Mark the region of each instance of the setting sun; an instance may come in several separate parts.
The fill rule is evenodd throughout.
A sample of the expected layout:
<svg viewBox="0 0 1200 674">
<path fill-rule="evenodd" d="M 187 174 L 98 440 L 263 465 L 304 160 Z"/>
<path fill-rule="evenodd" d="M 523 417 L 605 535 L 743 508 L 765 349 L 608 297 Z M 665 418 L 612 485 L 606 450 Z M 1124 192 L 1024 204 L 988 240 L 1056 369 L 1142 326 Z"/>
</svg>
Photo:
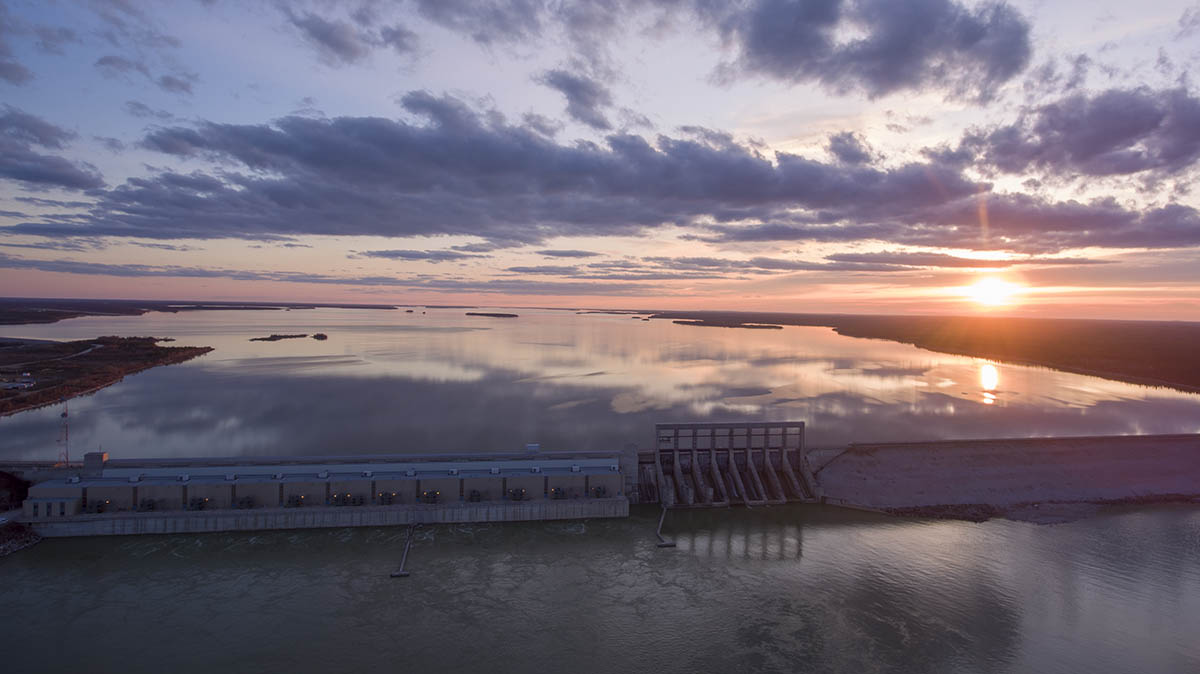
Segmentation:
<svg viewBox="0 0 1200 674">
<path fill-rule="evenodd" d="M 1013 283 L 990 277 L 980 280 L 965 288 L 967 297 L 978 304 L 989 306 L 1004 306 L 1012 303 L 1014 297 L 1020 290 L 1020 286 Z"/>
</svg>

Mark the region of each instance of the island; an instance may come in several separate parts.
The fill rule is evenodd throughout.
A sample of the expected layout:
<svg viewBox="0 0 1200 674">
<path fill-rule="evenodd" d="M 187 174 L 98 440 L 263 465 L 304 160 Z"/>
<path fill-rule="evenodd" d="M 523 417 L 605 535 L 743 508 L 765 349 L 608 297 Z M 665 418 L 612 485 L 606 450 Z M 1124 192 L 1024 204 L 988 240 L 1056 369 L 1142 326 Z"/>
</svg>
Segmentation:
<svg viewBox="0 0 1200 674">
<path fill-rule="evenodd" d="M 127 337 L 106 336 L 95 339 L 66 342 L 10 339 L 0 340 L 0 417 L 56 403 L 69 398 L 93 392 L 120 381 L 127 375 L 158 366 L 183 362 L 210 352 L 212 347 L 159 347 L 160 339 L 152 337 Z"/>
<path fill-rule="evenodd" d="M 250 338 L 249 341 L 255 342 L 253 341 L 273 342 L 288 339 L 299 339 L 308 337 L 308 333 L 298 333 L 294 334 L 272 334 L 266 337 L 260 337 Z"/>
<path fill-rule="evenodd" d="M 674 324 L 693 326 L 710 327 L 736 328 L 757 329 L 782 329 L 783 325 L 773 324 L 749 323 L 737 321 L 709 320 L 673 320 Z"/>
<path fill-rule="evenodd" d="M 466 312 L 466 315 L 471 316 L 475 316 L 499 318 L 518 318 L 520 315 L 509 313 L 481 312 Z"/>
<path fill-rule="evenodd" d="M 316 333 L 312 335 L 312 339 L 320 341 L 324 341 L 328 339 L 328 336 L 324 333 Z"/>
</svg>

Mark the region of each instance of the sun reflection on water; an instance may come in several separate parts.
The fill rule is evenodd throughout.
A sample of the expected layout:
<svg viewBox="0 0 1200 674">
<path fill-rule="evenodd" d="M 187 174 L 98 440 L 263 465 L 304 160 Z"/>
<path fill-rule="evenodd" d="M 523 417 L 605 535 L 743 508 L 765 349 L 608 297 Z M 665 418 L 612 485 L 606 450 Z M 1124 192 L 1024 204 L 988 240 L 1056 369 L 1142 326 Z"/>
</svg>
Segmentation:
<svg viewBox="0 0 1200 674">
<path fill-rule="evenodd" d="M 992 364 L 986 363 L 980 366 L 980 383 L 983 390 L 982 402 L 985 404 L 994 404 L 996 397 L 995 392 L 999 383 L 999 374 L 998 369 Z"/>
</svg>

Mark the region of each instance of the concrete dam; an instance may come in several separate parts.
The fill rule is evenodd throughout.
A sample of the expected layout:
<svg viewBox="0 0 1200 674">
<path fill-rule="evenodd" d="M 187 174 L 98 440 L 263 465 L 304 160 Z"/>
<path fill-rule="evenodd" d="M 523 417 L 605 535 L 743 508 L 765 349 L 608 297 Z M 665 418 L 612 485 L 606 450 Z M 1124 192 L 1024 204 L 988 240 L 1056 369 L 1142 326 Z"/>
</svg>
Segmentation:
<svg viewBox="0 0 1200 674">
<path fill-rule="evenodd" d="M 994 516 L 1032 504 L 1140 502 L 1157 500 L 1190 501 L 1200 499 L 1200 435 L 1179 435 L 998 439 L 862 444 L 830 449 L 809 449 L 805 443 L 803 422 L 657 424 L 654 448 L 604 452 L 529 451 L 509 454 L 399 455 L 153 459 L 110 459 L 106 453 L 89 453 L 82 464 L 56 465 L 50 462 L 11 462 L 0 467 L 33 483 L 17 518 L 43 536 L 115 535 L 600 518 L 628 516 L 631 504 L 658 504 L 667 509 L 770 506 L 796 503 L 851 507 L 903 514 L 953 515 L 964 508 Z"/>
</svg>

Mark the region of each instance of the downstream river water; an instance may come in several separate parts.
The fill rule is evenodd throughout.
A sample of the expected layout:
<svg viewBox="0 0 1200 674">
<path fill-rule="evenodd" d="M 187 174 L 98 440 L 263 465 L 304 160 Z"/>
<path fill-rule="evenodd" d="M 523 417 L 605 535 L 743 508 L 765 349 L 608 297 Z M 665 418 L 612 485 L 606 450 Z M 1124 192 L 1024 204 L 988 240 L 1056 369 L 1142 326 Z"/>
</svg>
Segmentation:
<svg viewBox="0 0 1200 674">
<path fill-rule="evenodd" d="M 1106 509 L 1090 519 L 1050 527 L 1004 520 L 981 523 L 892 518 L 813 505 L 670 513 L 666 529 L 678 548 L 655 548 L 656 510 L 638 507 L 628 520 L 431 527 L 419 530 L 405 580 L 388 577 L 400 560 L 403 529 L 364 529 L 50 540 L 0 560 L 4 671 L 239 672 L 479 671 L 500 672 L 1197 672 L 1200 657 L 1200 510 L 1183 506 Z M 217 350 L 189 363 L 147 371 L 69 405 L 72 455 L 101 447 L 115 457 L 511 451 L 534 441 L 549 449 L 604 449 L 651 444 L 655 421 L 804 419 L 812 447 L 879 440 L 1200 431 L 1200 396 L 942 354 L 884 341 L 845 338 L 819 327 L 754 330 L 691 327 L 614 315 L 522 310 L 518 319 L 467 317 L 462 309 L 417 309 L 413 312 L 353 310 L 209 312 L 75 319 L 43 326 L 5 326 L 3 336 L 80 339 L 106 334 L 167 336 Z M 0 459 L 53 459 L 60 449 L 61 407 L 0 418 Z M 330 339 L 248 342 L 250 336 L 323 331 Z"/>
</svg>

